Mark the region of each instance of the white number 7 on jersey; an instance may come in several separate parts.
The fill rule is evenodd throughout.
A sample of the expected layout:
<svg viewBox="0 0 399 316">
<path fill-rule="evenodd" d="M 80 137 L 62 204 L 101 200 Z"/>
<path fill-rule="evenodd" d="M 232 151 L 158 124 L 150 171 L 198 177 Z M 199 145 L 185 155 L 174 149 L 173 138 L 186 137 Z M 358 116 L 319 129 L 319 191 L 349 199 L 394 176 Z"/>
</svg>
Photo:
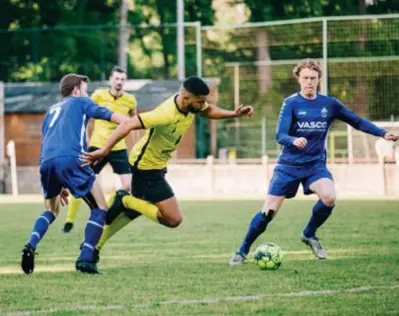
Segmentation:
<svg viewBox="0 0 399 316">
<path fill-rule="evenodd" d="M 52 119 L 49 125 L 49 127 L 52 127 L 58 118 L 60 114 L 61 110 L 62 109 L 60 105 L 59 105 L 57 106 L 56 106 L 51 109 L 50 109 L 49 113 L 52 114 L 55 112 L 55 114 Z"/>
</svg>

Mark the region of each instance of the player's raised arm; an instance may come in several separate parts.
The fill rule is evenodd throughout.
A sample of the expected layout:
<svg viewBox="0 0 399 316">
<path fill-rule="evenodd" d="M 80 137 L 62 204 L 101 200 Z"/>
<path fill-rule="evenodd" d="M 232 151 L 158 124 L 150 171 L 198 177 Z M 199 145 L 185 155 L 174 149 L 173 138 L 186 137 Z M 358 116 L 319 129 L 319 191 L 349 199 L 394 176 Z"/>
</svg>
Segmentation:
<svg viewBox="0 0 399 316">
<path fill-rule="evenodd" d="M 292 103 L 288 103 L 284 101 L 281 108 L 279 115 L 278 123 L 276 131 L 276 140 L 280 145 L 287 146 L 293 146 L 296 139 L 296 137 L 290 136 L 289 133 L 291 127 L 292 121 L 293 110 L 292 107 Z"/>
<path fill-rule="evenodd" d="M 337 118 L 345 122 L 350 125 L 356 129 L 372 135 L 382 137 L 388 140 L 392 140 L 394 141 L 398 140 L 398 136 L 387 132 L 387 131 L 377 126 L 368 120 L 358 115 L 353 112 L 347 107 L 337 100 L 336 107 L 337 105 L 338 111 Z"/>
<path fill-rule="evenodd" d="M 240 105 L 237 109 L 233 111 L 231 110 L 227 110 L 211 104 L 208 104 L 208 107 L 204 110 L 202 111 L 200 115 L 211 119 L 238 118 L 243 116 L 247 116 L 249 117 L 252 115 L 253 111 L 253 107 L 249 105 Z"/>
</svg>

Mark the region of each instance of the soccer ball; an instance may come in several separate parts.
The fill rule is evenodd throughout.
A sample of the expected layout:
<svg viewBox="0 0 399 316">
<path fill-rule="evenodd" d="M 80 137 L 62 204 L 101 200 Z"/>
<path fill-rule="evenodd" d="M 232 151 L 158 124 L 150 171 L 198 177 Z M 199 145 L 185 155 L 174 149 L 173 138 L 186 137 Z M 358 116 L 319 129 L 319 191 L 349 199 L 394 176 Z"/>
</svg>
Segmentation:
<svg viewBox="0 0 399 316">
<path fill-rule="evenodd" d="M 275 270 L 279 268 L 282 262 L 282 256 L 283 258 L 282 252 L 279 246 L 275 244 L 270 242 L 266 242 L 257 247 L 256 251 L 255 249 L 254 260 L 255 264 L 262 270 Z"/>
</svg>

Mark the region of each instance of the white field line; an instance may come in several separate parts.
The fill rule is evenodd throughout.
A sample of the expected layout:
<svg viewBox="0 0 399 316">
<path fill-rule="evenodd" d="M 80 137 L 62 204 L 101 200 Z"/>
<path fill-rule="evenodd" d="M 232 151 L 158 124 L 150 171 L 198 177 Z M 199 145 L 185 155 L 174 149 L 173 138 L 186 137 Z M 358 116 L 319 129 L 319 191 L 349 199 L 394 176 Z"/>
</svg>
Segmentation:
<svg viewBox="0 0 399 316">
<path fill-rule="evenodd" d="M 46 314 L 64 312 L 98 311 L 125 310 L 131 310 L 173 305 L 188 305 L 211 304 L 247 301 L 257 301 L 265 298 L 282 297 L 307 297 L 327 295 L 334 295 L 356 293 L 368 292 L 376 290 L 399 290 L 399 284 L 390 284 L 392 285 L 370 286 L 365 286 L 347 289 L 325 290 L 305 291 L 282 293 L 265 294 L 245 296 L 212 297 L 188 300 L 171 300 L 151 303 L 139 304 L 135 304 L 107 305 L 103 306 L 93 305 L 83 305 L 49 309 L 17 311 L 13 312 L 7 312 L 2 315 L 6 316 L 28 316 L 36 314 Z"/>
</svg>

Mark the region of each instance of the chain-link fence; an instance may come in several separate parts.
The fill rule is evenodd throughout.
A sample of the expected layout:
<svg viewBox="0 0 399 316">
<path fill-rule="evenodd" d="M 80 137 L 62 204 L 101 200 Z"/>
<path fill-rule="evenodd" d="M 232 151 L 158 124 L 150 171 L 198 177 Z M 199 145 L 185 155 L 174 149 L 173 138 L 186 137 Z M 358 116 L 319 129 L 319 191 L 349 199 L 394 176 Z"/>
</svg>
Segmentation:
<svg viewBox="0 0 399 316">
<path fill-rule="evenodd" d="M 246 24 L 238 26 L 202 26 L 197 22 L 185 24 L 185 58 L 186 76 L 195 75 L 220 78 L 219 93 L 219 106 L 231 108 L 240 103 L 253 104 L 256 111 L 250 125 L 229 121 L 217 121 L 217 151 L 229 148 L 240 157 L 260 157 L 263 153 L 275 158 L 278 151 L 274 138 L 277 115 L 283 99 L 297 91 L 299 87 L 292 76 L 292 68 L 301 59 L 310 57 L 319 60 L 324 67 L 325 74 L 321 83 L 321 91 L 335 96 L 357 113 L 375 121 L 399 121 L 399 23 L 399 15 L 390 15 L 321 18 Z M 0 78 L 5 78 L 9 81 L 55 81 L 68 72 L 83 72 L 95 80 L 107 79 L 109 71 L 117 60 L 119 27 L 115 26 L 78 26 L 49 29 L 37 29 L 0 32 L 0 40 L 4 43 L 21 43 L 16 51 L 7 51 L 6 58 L 0 61 Z M 177 74 L 177 28 L 175 24 L 157 26 L 128 26 L 129 32 L 128 59 L 130 78 L 145 78 L 156 79 L 175 78 Z M 336 123 L 333 128 L 329 141 L 329 148 L 333 148 L 333 157 L 346 159 L 350 156 L 348 134 L 346 124 Z M 202 141 L 201 158 L 210 153 L 208 137 L 210 133 L 205 122 L 199 121 L 196 139 Z M 353 145 L 353 157 L 361 157 L 365 152 Z M 0 50 L 6 50 L 16 45 L 3 45 Z"/>
<path fill-rule="evenodd" d="M 292 69 L 299 60 L 305 58 L 316 58 L 324 67 L 325 74 L 321 83 L 321 92 L 335 96 L 357 113 L 372 120 L 383 121 L 399 120 L 399 92 L 397 88 L 399 83 L 399 15 L 385 15 L 383 16 L 363 16 L 339 18 L 316 18 L 301 20 L 257 23 L 231 27 L 202 27 L 202 37 L 204 76 L 218 76 L 222 78 L 219 92 L 221 104 L 233 106 L 242 103 L 253 104 L 257 110 L 253 119 L 260 127 L 263 117 L 267 117 L 267 135 L 275 135 L 275 120 L 283 99 L 297 91 L 299 87 L 292 75 Z M 345 124 L 337 123 L 333 128 L 329 142 L 335 146 L 333 153 L 340 158 L 349 158 L 348 148 L 347 129 Z M 232 138 L 240 140 L 235 145 L 238 156 L 245 157 L 249 154 L 261 153 L 262 143 L 253 140 L 260 137 L 255 136 Z M 230 135 L 250 135 L 253 128 L 246 125 L 233 125 L 237 130 Z M 354 157 L 366 156 L 365 146 L 353 146 Z M 275 146 L 266 146 L 267 154 L 273 158 L 276 154 Z M 218 122 L 219 126 L 218 130 L 226 130 L 222 125 L 231 126 L 230 122 Z M 235 147 L 229 140 L 228 145 Z"/>
</svg>

